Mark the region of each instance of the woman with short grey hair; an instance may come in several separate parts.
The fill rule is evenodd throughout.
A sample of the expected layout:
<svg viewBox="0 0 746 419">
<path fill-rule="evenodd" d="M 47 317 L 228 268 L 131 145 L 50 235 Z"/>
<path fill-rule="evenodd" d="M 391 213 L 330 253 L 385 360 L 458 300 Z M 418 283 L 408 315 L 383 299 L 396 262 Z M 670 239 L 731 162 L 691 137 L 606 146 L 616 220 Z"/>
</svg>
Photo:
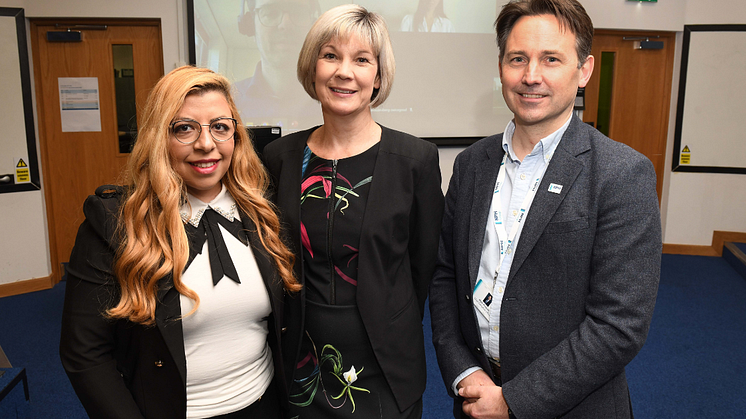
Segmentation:
<svg viewBox="0 0 746 419">
<path fill-rule="evenodd" d="M 264 150 L 265 162 L 275 184 L 275 199 L 288 230 L 289 244 L 296 253 L 295 273 L 305 287 L 299 296 L 287 298 L 286 332 L 283 341 L 288 379 L 293 378 L 290 391 L 291 418 L 421 418 L 426 376 L 422 315 L 436 256 L 443 205 L 437 147 L 428 142 L 375 123 L 370 108 L 381 105 L 389 95 L 396 67 L 386 25 L 381 16 L 358 5 L 349 4 L 331 9 L 320 17 L 308 34 L 298 60 L 298 79 L 311 97 L 319 101 L 325 124 L 271 142 Z"/>
</svg>

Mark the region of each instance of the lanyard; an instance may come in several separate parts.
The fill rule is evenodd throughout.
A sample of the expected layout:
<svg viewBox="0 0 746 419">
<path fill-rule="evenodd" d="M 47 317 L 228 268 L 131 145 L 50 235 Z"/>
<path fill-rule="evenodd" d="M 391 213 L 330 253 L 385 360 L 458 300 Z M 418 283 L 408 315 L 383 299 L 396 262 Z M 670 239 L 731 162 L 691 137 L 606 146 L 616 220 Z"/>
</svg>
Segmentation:
<svg viewBox="0 0 746 419">
<path fill-rule="evenodd" d="M 509 235 L 505 228 L 504 219 L 502 212 L 502 207 L 501 190 L 506 178 L 506 169 L 505 164 L 507 160 L 507 153 L 505 153 L 501 163 L 497 179 L 493 196 L 492 207 L 494 225 L 499 241 L 500 252 L 498 264 L 495 270 L 495 277 L 496 279 L 506 254 L 511 254 L 514 249 L 513 243 L 520 226 L 525 220 L 528 208 L 532 201 L 538 189 L 541 180 L 541 176 L 537 176 L 527 193 L 521 205 L 518 213 L 513 223 Z"/>
</svg>

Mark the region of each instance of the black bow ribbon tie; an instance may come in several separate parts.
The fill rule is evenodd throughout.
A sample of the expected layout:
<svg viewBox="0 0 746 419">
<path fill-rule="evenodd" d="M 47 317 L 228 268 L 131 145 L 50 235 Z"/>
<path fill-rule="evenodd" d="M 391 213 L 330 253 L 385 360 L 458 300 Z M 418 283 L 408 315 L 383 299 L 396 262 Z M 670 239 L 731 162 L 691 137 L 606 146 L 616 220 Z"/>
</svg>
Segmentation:
<svg viewBox="0 0 746 419">
<path fill-rule="evenodd" d="M 202 217 L 197 228 L 188 222 L 185 227 L 189 241 L 190 255 L 185 271 L 193 261 L 197 254 L 201 254 L 205 241 L 209 241 L 207 246 L 213 282 L 215 286 L 225 276 L 240 284 L 241 283 L 227 247 L 225 243 L 219 226 L 221 225 L 237 239 L 247 246 L 249 245 L 248 237 L 240 221 L 236 219 L 231 222 L 211 208 L 207 208 Z"/>
</svg>

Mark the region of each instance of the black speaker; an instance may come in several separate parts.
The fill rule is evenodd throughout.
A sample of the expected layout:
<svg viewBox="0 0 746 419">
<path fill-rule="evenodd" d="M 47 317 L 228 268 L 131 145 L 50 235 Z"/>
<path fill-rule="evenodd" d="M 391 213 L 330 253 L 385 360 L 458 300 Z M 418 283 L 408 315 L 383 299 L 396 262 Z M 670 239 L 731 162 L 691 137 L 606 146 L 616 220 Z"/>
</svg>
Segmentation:
<svg viewBox="0 0 746 419">
<path fill-rule="evenodd" d="M 253 142 L 255 151 L 261 156 L 262 153 L 265 146 L 274 140 L 281 137 L 281 127 L 277 126 L 247 126 L 246 129 Z"/>
<path fill-rule="evenodd" d="M 640 42 L 640 46 L 639 49 L 646 49 L 659 50 L 664 48 L 664 42 L 662 41 L 652 41 L 646 40 Z"/>
<path fill-rule="evenodd" d="M 50 42 L 82 42 L 82 33 L 79 31 L 47 31 L 47 40 Z"/>
</svg>

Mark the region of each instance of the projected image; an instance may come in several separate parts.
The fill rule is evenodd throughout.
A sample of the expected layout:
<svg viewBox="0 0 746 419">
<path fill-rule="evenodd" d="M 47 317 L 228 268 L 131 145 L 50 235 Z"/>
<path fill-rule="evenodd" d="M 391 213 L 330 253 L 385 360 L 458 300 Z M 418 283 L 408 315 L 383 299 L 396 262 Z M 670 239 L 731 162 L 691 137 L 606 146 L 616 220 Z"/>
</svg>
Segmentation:
<svg viewBox="0 0 746 419">
<path fill-rule="evenodd" d="M 401 31 L 407 32 L 478 33 L 492 34 L 497 2 L 501 6 L 504 1 L 486 0 L 361 0 L 355 2 L 370 10 L 380 13 L 386 18 L 390 32 Z"/>
<path fill-rule="evenodd" d="M 414 14 L 405 15 L 401 22 L 400 27 L 401 31 L 414 32 L 455 32 L 453 24 L 449 18 L 445 15 L 443 4 L 445 0 L 420 0 L 417 9 Z"/>
<path fill-rule="evenodd" d="M 500 115 L 502 99 L 495 87 L 499 87 L 497 57 L 493 26 L 498 6 L 495 0 L 363 0 L 354 2 L 380 14 L 387 20 L 398 66 L 391 96 L 381 107 L 373 109 L 374 117 L 379 123 L 423 137 L 457 137 L 489 135 L 502 130 L 509 119 Z M 319 15 L 330 8 L 350 2 L 335 0 L 189 0 L 188 5 L 194 12 L 195 47 L 196 65 L 222 73 L 234 83 L 234 95 L 243 121 L 248 125 L 269 125 L 282 127 L 283 135 L 322 123 L 320 104 L 308 97 L 296 77 L 297 57 L 306 34 Z"/>
<path fill-rule="evenodd" d="M 318 105 L 306 95 L 296 78 L 296 64 L 298 53 L 307 32 L 320 13 L 318 0 L 194 0 L 195 32 L 198 47 L 196 64 L 224 74 L 234 82 L 236 104 L 245 123 L 253 125 L 274 125 L 297 129 L 305 128 L 319 118 Z"/>
</svg>

